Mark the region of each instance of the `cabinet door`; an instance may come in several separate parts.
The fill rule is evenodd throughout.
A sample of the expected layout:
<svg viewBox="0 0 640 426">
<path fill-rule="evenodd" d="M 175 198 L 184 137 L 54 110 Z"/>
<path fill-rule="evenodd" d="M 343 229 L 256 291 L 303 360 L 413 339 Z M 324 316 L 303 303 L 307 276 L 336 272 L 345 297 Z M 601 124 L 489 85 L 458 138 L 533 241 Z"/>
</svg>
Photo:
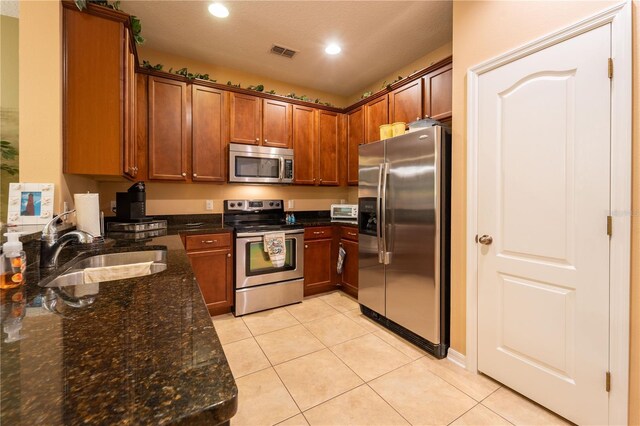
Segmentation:
<svg viewBox="0 0 640 426">
<path fill-rule="evenodd" d="M 266 99 L 263 99 L 262 112 L 263 116 L 262 125 L 262 145 L 265 146 L 285 148 L 290 148 L 291 144 L 291 104 L 284 102 Z"/>
<path fill-rule="evenodd" d="M 123 158 L 124 88 L 122 83 L 125 79 L 123 44 L 126 29 L 122 23 L 77 10 L 74 5 L 63 4 L 63 58 L 64 62 L 63 85 L 63 112 L 64 172 L 72 174 L 83 174 L 121 176 Z"/>
<path fill-rule="evenodd" d="M 225 92 L 218 90 L 194 84 L 192 88 L 192 181 L 224 182 L 226 178 L 225 165 L 226 140 L 225 133 Z"/>
<path fill-rule="evenodd" d="M 346 254 L 345 260 L 343 266 L 342 279 L 343 289 L 349 294 L 357 298 L 358 290 L 358 269 L 359 265 L 358 260 L 358 242 L 351 241 L 343 238 L 340 243 Z"/>
<path fill-rule="evenodd" d="M 260 128 L 262 99 L 257 97 L 232 92 L 230 95 L 230 142 L 256 145 L 260 145 Z"/>
<path fill-rule="evenodd" d="M 187 124 L 187 87 L 186 83 L 158 77 L 149 77 L 149 178 L 160 180 L 187 180 L 187 139 L 188 135 Z"/>
<path fill-rule="evenodd" d="M 294 160 L 294 183 L 299 184 L 314 185 L 316 181 L 315 174 L 315 149 L 316 143 L 315 120 L 315 109 L 297 105 L 293 105 L 293 138 Z"/>
<path fill-rule="evenodd" d="M 350 185 L 357 185 L 359 172 L 358 167 L 358 159 L 359 157 L 358 146 L 365 143 L 365 126 L 364 105 L 347 114 L 347 183 Z"/>
<path fill-rule="evenodd" d="M 226 248 L 217 250 L 190 252 L 188 254 L 194 273 L 208 309 L 211 315 L 216 315 L 230 311 L 230 308 L 233 304 L 232 266 L 233 262 L 230 248 Z"/>
<path fill-rule="evenodd" d="M 125 82 L 125 122 L 123 172 L 127 176 L 134 179 L 138 176 L 136 133 L 136 85 L 135 62 L 135 56 L 132 49 L 128 30 L 125 34 L 124 48 L 126 65 Z"/>
<path fill-rule="evenodd" d="M 424 113 L 426 118 L 431 118 L 442 121 L 452 117 L 452 65 L 449 64 L 423 77 L 424 83 Z"/>
<path fill-rule="evenodd" d="M 409 123 L 418 120 L 422 117 L 423 99 L 423 80 L 419 79 L 414 81 L 396 89 L 389 94 L 389 105 L 390 123 L 401 122 Z"/>
<path fill-rule="evenodd" d="M 304 295 L 306 296 L 330 290 L 334 288 L 331 278 L 331 273 L 333 265 L 331 261 L 331 257 L 332 239 L 317 239 L 319 240 L 305 241 L 304 264 Z"/>
<path fill-rule="evenodd" d="M 318 166 L 318 183 L 321 185 L 339 185 L 338 149 L 339 139 L 339 115 L 336 113 L 322 110 L 318 110 L 318 158 L 317 162 Z"/>
<path fill-rule="evenodd" d="M 388 94 L 379 98 L 373 100 L 365 105 L 365 115 L 366 137 L 366 144 L 380 140 L 380 131 L 379 129 L 380 125 L 389 123 L 388 116 Z"/>
</svg>

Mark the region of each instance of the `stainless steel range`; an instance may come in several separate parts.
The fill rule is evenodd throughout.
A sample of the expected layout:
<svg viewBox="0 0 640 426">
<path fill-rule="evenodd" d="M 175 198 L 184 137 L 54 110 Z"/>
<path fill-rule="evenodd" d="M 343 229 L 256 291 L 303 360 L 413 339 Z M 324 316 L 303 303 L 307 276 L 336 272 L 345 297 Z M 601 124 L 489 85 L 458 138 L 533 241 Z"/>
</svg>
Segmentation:
<svg viewBox="0 0 640 426">
<path fill-rule="evenodd" d="M 302 225 L 286 224 L 283 200 L 224 200 L 224 223 L 235 228 L 235 315 L 237 316 L 295 303 L 302 301 L 304 276 L 304 231 Z M 284 233 L 285 261 L 274 262 L 265 250 L 265 237 L 274 233 Z M 276 266 L 279 262 L 283 265 Z"/>
</svg>

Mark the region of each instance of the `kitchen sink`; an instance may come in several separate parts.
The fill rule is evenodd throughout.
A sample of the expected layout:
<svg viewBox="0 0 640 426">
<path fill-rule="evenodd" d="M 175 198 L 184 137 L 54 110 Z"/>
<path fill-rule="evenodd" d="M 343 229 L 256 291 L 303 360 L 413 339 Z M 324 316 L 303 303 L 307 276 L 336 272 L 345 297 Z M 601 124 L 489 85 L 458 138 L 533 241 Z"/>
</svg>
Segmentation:
<svg viewBox="0 0 640 426">
<path fill-rule="evenodd" d="M 97 282 L 96 280 L 87 280 L 85 272 L 88 268 L 100 268 L 100 270 L 106 278 L 99 281 L 100 282 L 105 282 L 154 274 L 166 270 L 167 266 L 166 259 L 167 254 L 165 250 L 148 250 L 146 251 L 138 251 L 96 255 L 80 260 L 72 265 L 64 272 L 50 281 L 44 281 L 40 285 L 46 287 L 59 287 L 72 286 Z M 149 267 L 137 267 L 145 264 Z"/>
</svg>

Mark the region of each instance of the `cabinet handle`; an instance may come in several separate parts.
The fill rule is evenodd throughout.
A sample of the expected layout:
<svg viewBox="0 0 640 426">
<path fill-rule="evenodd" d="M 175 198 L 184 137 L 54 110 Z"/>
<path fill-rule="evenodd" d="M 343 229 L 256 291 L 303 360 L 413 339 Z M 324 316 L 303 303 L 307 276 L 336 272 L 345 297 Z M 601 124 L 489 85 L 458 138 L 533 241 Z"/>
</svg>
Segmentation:
<svg viewBox="0 0 640 426">
<path fill-rule="evenodd" d="M 356 236 L 358 234 L 351 232 L 347 232 L 348 235 L 352 236 Z"/>
<path fill-rule="evenodd" d="M 264 141 L 265 143 L 269 141 L 265 138 Z"/>
<path fill-rule="evenodd" d="M 256 141 L 259 142 L 260 140 L 260 138 L 256 138 Z"/>
<path fill-rule="evenodd" d="M 424 116 L 426 117 L 424 118 L 430 118 L 428 114 Z"/>
<path fill-rule="evenodd" d="M 193 177 L 197 177 L 197 174 L 195 173 L 194 172 Z"/>
<path fill-rule="evenodd" d="M 138 166 L 134 167 L 134 172 L 137 173 L 138 171 L 138 167 L 136 167 Z"/>
<path fill-rule="evenodd" d="M 306 243 L 304 247 L 305 247 L 306 250 L 308 247 L 308 246 Z"/>
<path fill-rule="evenodd" d="M 227 256 L 228 257 L 230 258 L 231 257 L 231 253 L 228 253 Z"/>
<path fill-rule="evenodd" d="M 314 231 L 313 234 L 316 235 L 324 234 L 324 232 L 322 231 Z"/>
<path fill-rule="evenodd" d="M 186 177 L 186 172 L 183 172 L 181 175 L 184 177 Z"/>
<path fill-rule="evenodd" d="M 420 117 L 416 117 L 416 120 L 420 120 Z"/>
<path fill-rule="evenodd" d="M 323 179 L 321 178 L 320 177 L 319 182 L 322 183 Z"/>
<path fill-rule="evenodd" d="M 201 243 L 209 244 L 216 243 L 217 243 L 217 240 L 202 240 Z"/>
</svg>

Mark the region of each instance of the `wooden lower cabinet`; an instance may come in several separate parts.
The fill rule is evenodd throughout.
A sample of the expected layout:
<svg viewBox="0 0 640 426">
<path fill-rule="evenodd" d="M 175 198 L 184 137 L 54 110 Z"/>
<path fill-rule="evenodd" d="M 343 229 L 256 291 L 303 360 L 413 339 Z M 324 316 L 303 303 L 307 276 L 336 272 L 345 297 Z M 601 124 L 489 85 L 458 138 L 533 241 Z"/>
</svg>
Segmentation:
<svg viewBox="0 0 640 426">
<path fill-rule="evenodd" d="M 315 227 L 305 228 L 304 259 L 304 295 L 307 296 L 333 290 L 336 288 L 334 279 L 333 268 L 335 268 L 334 256 L 335 248 L 333 233 L 333 227 Z"/>
<path fill-rule="evenodd" d="M 356 228 L 346 227 L 341 227 L 341 233 L 342 237 L 340 241 L 340 246 L 345 250 L 346 254 L 343 266 L 343 270 L 341 276 L 341 289 L 353 297 L 357 299 L 358 295 L 358 274 L 359 270 L 358 235 Z"/>
<path fill-rule="evenodd" d="M 203 250 L 192 250 L 186 251 L 190 260 L 192 268 L 210 314 L 213 316 L 230 312 L 233 305 L 233 258 L 231 245 L 227 247 Z"/>
</svg>

